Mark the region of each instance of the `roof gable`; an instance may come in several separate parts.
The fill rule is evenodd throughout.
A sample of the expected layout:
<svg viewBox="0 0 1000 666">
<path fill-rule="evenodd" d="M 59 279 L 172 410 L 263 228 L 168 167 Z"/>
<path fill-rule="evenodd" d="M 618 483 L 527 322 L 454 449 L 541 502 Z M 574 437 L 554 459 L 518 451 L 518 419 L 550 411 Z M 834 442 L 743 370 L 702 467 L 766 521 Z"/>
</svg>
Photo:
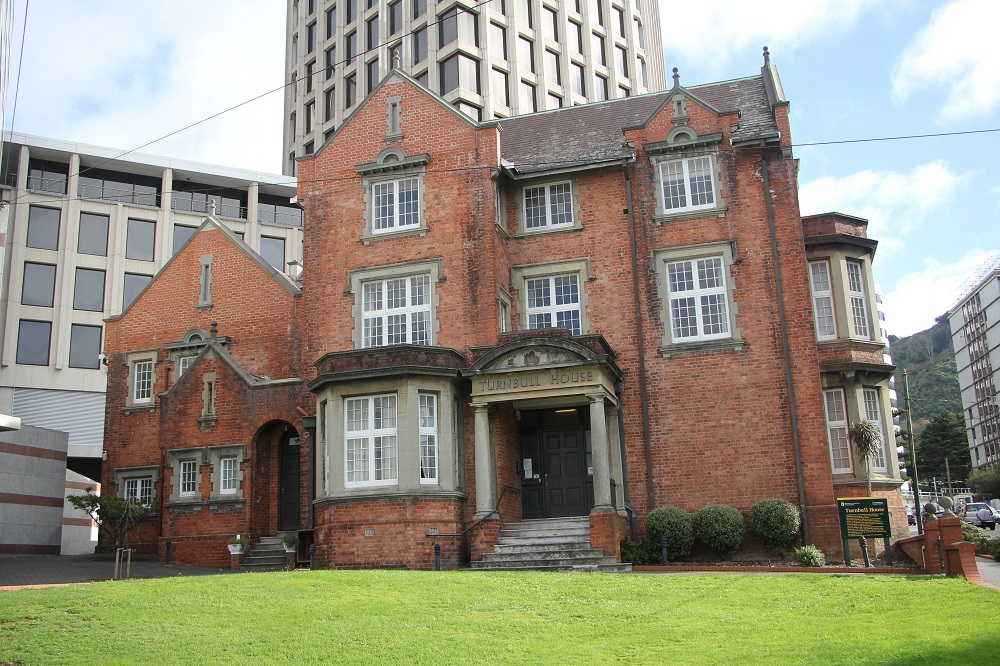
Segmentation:
<svg viewBox="0 0 1000 666">
<path fill-rule="evenodd" d="M 286 275 L 278 271 L 263 259 L 258 253 L 253 250 L 230 229 L 212 213 L 202 223 L 197 229 L 174 253 L 153 276 L 150 281 L 129 305 L 118 315 L 110 316 L 104 321 L 115 321 L 123 317 L 141 300 L 143 296 L 154 284 L 173 264 L 175 260 L 183 254 L 198 235 L 207 231 L 217 230 L 254 262 L 292 296 L 297 298 L 301 293 L 301 289 Z"/>
</svg>

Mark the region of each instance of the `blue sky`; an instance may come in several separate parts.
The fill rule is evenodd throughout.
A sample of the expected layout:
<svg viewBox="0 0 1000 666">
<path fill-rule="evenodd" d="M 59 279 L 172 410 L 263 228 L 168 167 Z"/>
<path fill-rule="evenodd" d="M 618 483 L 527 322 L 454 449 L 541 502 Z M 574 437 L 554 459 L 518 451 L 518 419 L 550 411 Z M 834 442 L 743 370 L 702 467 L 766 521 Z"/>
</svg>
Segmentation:
<svg viewBox="0 0 1000 666">
<path fill-rule="evenodd" d="M 996 46 L 1000 3 L 995 0 L 788 0 L 751 3 L 713 0 L 685 3 L 660 1 L 666 68 L 679 67 L 682 84 L 689 85 L 758 74 L 763 44 L 768 45 L 791 104 L 793 142 L 806 143 L 1000 128 L 1000 50 Z M 131 150 L 181 127 L 282 85 L 284 0 L 177 0 L 168 4 L 114 0 L 36 0 L 30 5 L 14 131 Z M 904 336 L 928 327 L 955 302 L 963 283 L 988 257 L 1000 254 L 999 132 L 963 136 L 795 148 L 800 164 L 800 197 L 804 214 L 836 210 L 870 219 L 869 235 L 880 241 L 873 271 L 883 290 L 890 332 Z M 144 152 L 269 172 L 280 172 L 282 108 L 279 92 L 170 138 L 143 148 Z M 10 129 L 14 81 L 10 82 L 4 129 Z M 26 0 L 16 1 L 18 34 Z M 20 39 L 13 43 L 14 73 Z"/>
</svg>

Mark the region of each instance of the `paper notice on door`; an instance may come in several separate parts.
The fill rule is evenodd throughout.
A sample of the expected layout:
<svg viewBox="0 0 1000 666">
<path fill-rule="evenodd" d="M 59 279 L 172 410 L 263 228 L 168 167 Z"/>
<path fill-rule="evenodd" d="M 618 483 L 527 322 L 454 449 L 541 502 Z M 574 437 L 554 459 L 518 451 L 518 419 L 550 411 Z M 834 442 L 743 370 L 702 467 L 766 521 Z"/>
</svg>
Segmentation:
<svg viewBox="0 0 1000 666">
<path fill-rule="evenodd" d="M 530 458 L 523 459 L 524 478 L 529 479 L 534 478 L 533 473 L 532 459 Z"/>
</svg>

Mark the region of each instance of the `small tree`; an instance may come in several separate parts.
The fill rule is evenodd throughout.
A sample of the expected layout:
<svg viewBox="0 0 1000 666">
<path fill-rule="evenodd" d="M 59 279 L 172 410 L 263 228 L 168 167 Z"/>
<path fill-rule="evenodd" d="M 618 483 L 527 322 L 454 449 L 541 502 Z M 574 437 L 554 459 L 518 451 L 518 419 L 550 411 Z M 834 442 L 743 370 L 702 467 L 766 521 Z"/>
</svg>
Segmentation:
<svg viewBox="0 0 1000 666">
<path fill-rule="evenodd" d="M 88 513 L 106 535 L 113 541 L 115 548 L 124 548 L 127 544 L 127 535 L 153 512 L 150 508 L 137 501 L 113 496 L 99 496 L 93 493 L 93 488 L 88 488 L 86 494 L 67 497 L 68 501 L 76 508 Z"/>
<path fill-rule="evenodd" d="M 883 448 L 882 430 L 880 425 L 866 420 L 861 420 L 853 423 L 848 430 L 847 437 L 854 449 L 857 456 L 864 466 L 868 496 L 872 495 L 871 474 L 871 461 Z"/>
</svg>

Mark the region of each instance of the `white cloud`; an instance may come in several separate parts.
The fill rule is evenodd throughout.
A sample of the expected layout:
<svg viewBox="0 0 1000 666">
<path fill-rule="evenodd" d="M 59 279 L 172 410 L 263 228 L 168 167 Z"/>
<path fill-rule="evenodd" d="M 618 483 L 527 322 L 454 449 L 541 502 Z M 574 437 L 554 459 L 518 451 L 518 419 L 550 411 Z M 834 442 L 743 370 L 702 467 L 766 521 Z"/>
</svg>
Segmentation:
<svg viewBox="0 0 1000 666">
<path fill-rule="evenodd" d="M 124 0 L 95 3 L 76 0 L 52 1 L 30 7 L 14 131 L 129 150 L 283 84 L 285 3 L 266 0 L 219 2 L 179 0 L 169 3 L 140 3 Z M 282 92 L 278 92 L 146 148 L 142 152 L 271 172 L 281 171 Z"/>
<path fill-rule="evenodd" d="M 749 48 L 759 48 L 766 44 L 774 52 L 786 53 L 803 44 L 849 29 L 866 9 L 883 5 L 875 0 L 766 0 L 759 2 L 736 3 L 729 0 L 703 0 L 699 2 L 661 2 L 660 9 L 662 39 L 667 53 L 696 54 L 700 65 L 712 70 L 721 70 L 732 56 Z"/>
<path fill-rule="evenodd" d="M 891 334 L 902 337 L 927 329 L 934 324 L 935 317 L 942 315 L 956 303 L 962 287 L 977 268 L 993 255 L 998 255 L 999 250 L 973 249 L 953 263 L 944 264 L 930 256 L 924 258 L 922 270 L 906 274 L 900 278 L 895 287 L 883 295 L 883 303 L 886 313 L 888 330 Z"/>
<path fill-rule="evenodd" d="M 1000 4 L 993 0 L 957 0 L 935 11 L 928 24 L 918 32 L 904 50 L 892 78 L 893 94 L 898 101 L 904 102 L 916 93 L 946 90 L 944 101 L 933 97 L 931 103 L 939 107 L 942 119 L 950 120 L 993 112 L 1000 106 L 1000 51 L 996 47 L 996 28 L 1000 15 Z"/>
<path fill-rule="evenodd" d="M 891 253 L 901 247 L 904 237 L 918 226 L 933 211 L 951 200 L 963 176 L 954 173 L 940 160 L 916 167 L 911 173 L 864 170 L 842 177 L 824 177 L 806 184 L 800 188 L 800 204 L 803 215 L 835 211 L 869 219 L 868 236 L 879 239 L 881 251 Z"/>
</svg>

